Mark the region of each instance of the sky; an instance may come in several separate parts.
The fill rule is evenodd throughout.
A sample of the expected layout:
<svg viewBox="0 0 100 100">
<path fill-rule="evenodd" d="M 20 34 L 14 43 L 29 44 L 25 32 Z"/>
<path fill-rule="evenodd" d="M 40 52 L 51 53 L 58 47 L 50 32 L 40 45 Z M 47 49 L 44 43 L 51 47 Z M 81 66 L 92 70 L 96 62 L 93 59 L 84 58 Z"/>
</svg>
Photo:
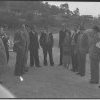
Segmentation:
<svg viewBox="0 0 100 100">
<path fill-rule="evenodd" d="M 82 15 L 93 15 L 94 17 L 98 17 L 96 16 L 100 15 L 100 2 L 73 2 L 65 1 L 67 2 L 55 1 L 48 1 L 48 3 L 52 5 L 56 5 L 59 6 L 60 4 L 67 3 L 69 4 L 69 9 L 73 11 L 74 10 L 77 8 L 79 8 L 81 16 Z"/>
</svg>

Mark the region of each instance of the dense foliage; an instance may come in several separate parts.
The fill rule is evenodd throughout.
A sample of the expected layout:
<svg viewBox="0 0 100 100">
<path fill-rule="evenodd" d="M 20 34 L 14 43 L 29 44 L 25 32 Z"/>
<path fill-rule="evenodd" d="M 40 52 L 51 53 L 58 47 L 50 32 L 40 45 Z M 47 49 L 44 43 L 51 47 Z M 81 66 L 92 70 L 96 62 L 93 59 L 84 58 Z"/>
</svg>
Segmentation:
<svg viewBox="0 0 100 100">
<path fill-rule="evenodd" d="M 77 8 L 73 11 L 70 10 L 69 7 L 68 3 L 61 4 L 60 7 L 53 5 L 48 4 L 48 2 L 36 1 L 0 1 L 0 22 L 1 26 L 3 24 L 8 24 L 9 28 L 16 28 L 19 24 L 24 23 L 29 23 L 31 25 L 35 24 L 36 26 L 40 27 L 44 27 L 50 25 L 48 26 L 55 27 L 59 27 L 63 24 L 61 23 L 67 23 L 68 27 L 72 28 L 77 27 L 81 24 L 84 24 L 86 28 L 93 26 L 94 24 L 98 24 L 99 26 L 99 21 L 100 17 L 96 18 L 92 18 L 94 17 L 91 15 L 85 15 L 81 16 L 78 8 Z"/>
</svg>

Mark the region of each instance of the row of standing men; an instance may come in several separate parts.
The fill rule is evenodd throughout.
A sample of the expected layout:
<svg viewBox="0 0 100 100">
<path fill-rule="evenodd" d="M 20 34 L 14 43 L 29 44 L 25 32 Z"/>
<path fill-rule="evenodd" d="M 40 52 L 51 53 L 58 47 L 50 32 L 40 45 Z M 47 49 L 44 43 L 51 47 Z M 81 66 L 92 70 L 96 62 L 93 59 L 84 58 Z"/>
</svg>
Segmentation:
<svg viewBox="0 0 100 100">
<path fill-rule="evenodd" d="M 85 76 L 86 68 L 86 56 L 88 52 L 89 54 L 90 62 L 91 76 L 90 83 L 99 83 L 99 68 L 100 52 L 100 48 L 97 46 L 96 45 L 99 41 L 99 36 L 100 30 L 98 26 L 95 26 L 91 29 L 86 30 L 85 31 L 84 26 L 80 26 L 78 33 L 76 30 L 78 29 L 75 29 L 75 31 L 73 35 L 72 36 L 71 31 L 64 26 L 63 25 L 63 29 L 59 32 L 59 39 L 60 57 L 60 65 L 64 64 L 65 66 L 69 67 L 71 61 L 72 59 L 72 71 L 77 72 L 77 74 L 82 75 L 80 76 Z M 42 31 L 42 33 L 39 40 L 40 42 L 40 46 L 42 47 L 44 56 L 44 65 L 47 65 L 47 52 L 49 55 L 51 67 L 52 66 L 54 65 L 53 57 L 52 53 L 53 43 L 54 42 L 52 33 L 50 33 Z M 36 32 L 35 29 L 34 29 L 30 27 L 29 35 L 30 37 L 29 49 L 30 51 L 30 66 L 34 66 L 34 62 L 37 67 L 41 67 L 39 63 L 38 49 L 39 49 L 38 37 Z M 16 68 L 19 66 L 17 65 L 15 69 L 15 73 L 16 72 Z M 32 36 L 34 33 L 34 38 L 32 38 Z M 28 61 L 24 60 L 25 63 Z M 21 58 L 19 56 L 18 60 Z M 26 27 L 27 29 L 28 31 L 28 27 Z M 21 60 L 19 62 L 23 63 L 21 61 Z M 25 32 L 26 31 L 22 32 L 25 33 Z M 26 53 L 27 56 L 28 53 Z M 22 55 L 26 56 L 25 55 L 25 54 Z M 24 29 L 25 31 L 25 26 Z M 21 56 L 20 54 L 18 55 Z M 21 72 L 20 74 L 22 75 Z M 24 53 L 24 51 L 22 52 Z"/>
<path fill-rule="evenodd" d="M 14 40 L 14 44 L 13 48 L 14 52 L 16 52 L 17 55 L 16 56 L 15 74 L 16 76 L 20 77 L 20 79 L 24 78 L 21 76 L 27 71 L 28 71 L 27 63 L 28 55 L 28 51 L 30 51 L 30 66 L 32 67 L 34 66 L 39 68 L 40 67 L 41 67 L 39 59 L 39 54 L 38 49 L 39 51 L 39 45 L 41 46 L 43 50 L 44 60 L 44 64 L 45 66 L 48 65 L 47 58 L 47 54 L 49 54 L 50 61 L 50 65 L 53 66 L 54 66 L 53 56 L 52 53 L 53 43 L 54 41 L 52 33 L 49 33 L 43 30 L 41 33 L 40 39 L 38 41 L 38 34 L 35 30 L 35 27 L 30 26 L 26 25 L 22 25 L 22 27 L 19 31 L 15 33 Z"/>
<path fill-rule="evenodd" d="M 90 69 L 91 75 L 90 83 L 94 84 L 98 84 L 99 82 L 99 69 L 100 53 L 100 28 L 98 26 L 94 26 L 92 29 L 88 29 L 86 30 L 85 31 L 84 26 L 80 26 L 79 30 L 78 32 L 75 28 L 75 31 L 73 35 L 71 35 L 71 32 L 67 29 L 66 28 L 60 31 L 59 36 L 60 40 L 59 38 L 60 55 L 60 65 L 64 64 L 67 68 L 69 67 L 71 60 L 72 62 L 72 69 L 70 69 L 74 72 L 78 72 L 76 73 L 81 76 L 85 76 L 86 72 L 86 55 L 89 54 L 90 65 Z"/>
<path fill-rule="evenodd" d="M 100 49 L 96 44 L 99 42 L 100 38 L 99 39 L 100 30 L 98 26 L 93 27 L 92 29 L 87 30 L 86 31 L 82 25 L 79 30 L 78 32 L 75 28 L 75 30 L 74 34 L 71 34 L 71 31 L 64 26 L 63 26 L 62 30 L 59 33 L 59 39 L 60 57 L 60 64 L 58 65 L 63 65 L 69 67 L 69 66 L 72 60 L 72 71 L 77 72 L 77 74 L 82 75 L 80 76 L 85 76 L 86 58 L 87 53 L 89 53 L 90 63 L 91 74 L 91 78 L 90 83 L 99 83 L 99 71 Z M 15 53 L 16 51 L 16 58 L 15 71 L 15 75 L 19 77 L 21 79 L 23 79 L 22 75 L 26 72 L 28 67 L 27 66 L 28 52 L 30 49 L 30 65 L 32 68 L 35 64 L 36 67 L 41 67 L 40 65 L 38 51 L 39 47 L 39 43 L 40 41 L 40 46 L 42 47 L 44 56 L 44 65 L 47 65 L 47 52 L 49 55 L 50 61 L 50 65 L 53 66 L 54 64 L 52 52 L 53 45 L 54 41 L 52 33 L 47 34 L 49 33 L 46 31 L 42 31 L 41 34 L 39 41 L 38 42 L 38 36 L 36 30 L 35 32 L 35 28 L 27 25 L 22 25 L 22 28 L 15 33 L 14 40 L 14 44 L 13 49 Z M 5 37 L 7 37 L 1 34 L 4 46 L 5 46 L 5 50 L 7 59 L 8 62 L 9 58 L 9 53 L 7 43 L 8 39 L 6 38 L 5 41 L 6 41 L 5 43 L 3 37 Z M 3 33 L 2 31 L 1 33 Z M 2 56 L 2 53 L 1 54 Z"/>
</svg>

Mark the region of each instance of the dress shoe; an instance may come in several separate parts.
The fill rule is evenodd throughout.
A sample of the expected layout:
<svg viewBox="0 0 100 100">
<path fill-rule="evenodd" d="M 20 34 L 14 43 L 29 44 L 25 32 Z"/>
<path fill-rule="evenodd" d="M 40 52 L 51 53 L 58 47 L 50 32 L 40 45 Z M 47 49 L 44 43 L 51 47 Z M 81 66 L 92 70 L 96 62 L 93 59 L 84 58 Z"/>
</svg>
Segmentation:
<svg viewBox="0 0 100 100">
<path fill-rule="evenodd" d="M 49 64 L 52 66 L 54 66 L 54 62 L 53 64 Z"/>
<path fill-rule="evenodd" d="M 74 72 L 76 71 L 72 69 L 70 71 Z"/>
<path fill-rule="evenodd" d="M 3 84 L 2 80 L 1 82 L 0 80 L 0 84 Z"/>
<path fill-rule="evenodd" d="M 25 67 L 24 71 L 27 72 L 28 72 L 29 68 L 27 67 Z"/>
<path fill-rule="evenodd" d="M 84 74 L 80 74 L 81 78 L 82 77 L 86 76 Z"/>
<path fill-rule="evenodd" d="M 34 67 L 34 65 L 30 65 L 30 67 Z"/>
<path fill-rule="evenodd" d="M 62 66 L 64 64 L 59 64 L 59 66 Z"/>
<path fill-rule="evenodd" d="M 90 80 L 90 83 L 93 84 L 98 84 L 100 82 L 97 82 Z"/>
<path fill-rule="evenodd" d="M 35 66 L 39 68 L 39 67 L 43 67 L 42 66 L 38 65 Z"/>
<path fill-rule="evenodd" d="M 49 64 L 44 64 L 44 66 L 47 66 Z"/>
<path fill-rule="evenodd" d="M 75 74 L 80 75 L 79 71 L 78 73 Z"/>
<path fill-rule="evenodd" d="M 21 75 L 19 78 L 21 82 L 24 81 L 23 77 Z"/>
</svg>

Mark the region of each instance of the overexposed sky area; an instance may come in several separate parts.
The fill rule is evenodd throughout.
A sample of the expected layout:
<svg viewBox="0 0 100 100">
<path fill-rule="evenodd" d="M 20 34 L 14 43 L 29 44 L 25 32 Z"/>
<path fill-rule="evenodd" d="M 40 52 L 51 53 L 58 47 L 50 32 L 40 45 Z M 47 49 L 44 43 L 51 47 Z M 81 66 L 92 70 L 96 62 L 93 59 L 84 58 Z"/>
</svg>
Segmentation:
<svg viewBox="0 0 100 100">
<path fill-rule="evenodd" d="M 73 2 L 65 1 L 67 2 L 57 1 L 48 1 L 48 3 L 52 5 L 56 5 L 59 6 L 60 4 L 67 3 L 69 4 L 69 9 L 73 11 L 74 10 L 77 8 L 79 8 L 81 16 L 82 15 L 92 15 L 96 17 L 98 16 L 99 13 L 100 15 L 100 2 Z"/>
</svg>

